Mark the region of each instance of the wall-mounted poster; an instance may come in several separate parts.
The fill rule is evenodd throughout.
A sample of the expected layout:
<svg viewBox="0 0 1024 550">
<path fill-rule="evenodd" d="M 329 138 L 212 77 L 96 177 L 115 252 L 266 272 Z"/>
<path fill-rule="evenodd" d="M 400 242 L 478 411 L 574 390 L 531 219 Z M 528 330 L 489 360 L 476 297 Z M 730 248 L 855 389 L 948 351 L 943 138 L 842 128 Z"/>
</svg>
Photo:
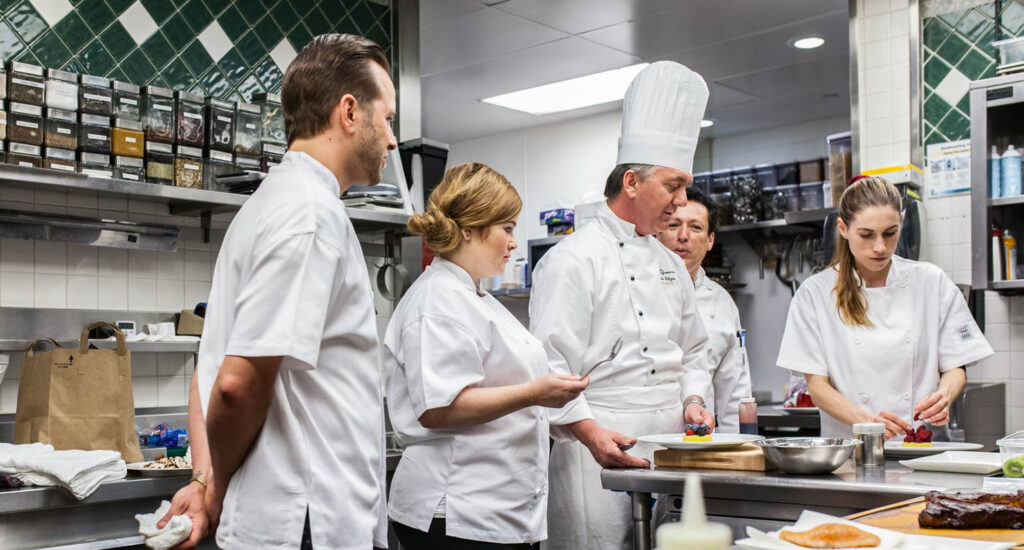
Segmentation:
<svg viewBox="0 0 1024 550">
<path fill-rule="evenodd" d="M 970 171 L 970 139 L 958 141 L 928 145 L 926 151 L 926 181 L 929 196 L 944 196 L 968 192 L 971 190 Z"/>
</svg>

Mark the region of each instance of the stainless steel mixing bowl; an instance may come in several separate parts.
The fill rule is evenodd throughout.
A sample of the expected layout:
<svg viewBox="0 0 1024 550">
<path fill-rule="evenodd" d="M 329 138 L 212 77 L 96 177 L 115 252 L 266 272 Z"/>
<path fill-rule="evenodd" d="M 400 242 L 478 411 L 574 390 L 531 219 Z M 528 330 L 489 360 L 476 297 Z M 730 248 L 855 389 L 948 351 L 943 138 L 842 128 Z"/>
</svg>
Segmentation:
<svg viewBox="0 0 1024 550">
<path fill-rule="evenodd" d="M 768 439 L 752 442 L 762 448 L 768 460 L 784 472 L 796 474 L 824 474 L 831 473 L 849 459 L 861 441 L 854 439 L 846 439 L 811 437 L 789 437 Z"/>
</svg>

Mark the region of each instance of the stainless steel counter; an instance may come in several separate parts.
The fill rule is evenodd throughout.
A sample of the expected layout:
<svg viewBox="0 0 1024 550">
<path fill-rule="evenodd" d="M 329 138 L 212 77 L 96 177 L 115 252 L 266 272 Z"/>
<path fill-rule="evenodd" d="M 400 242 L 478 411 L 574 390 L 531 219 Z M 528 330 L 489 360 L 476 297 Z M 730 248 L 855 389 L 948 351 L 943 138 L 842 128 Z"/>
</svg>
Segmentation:
<svg viewBox="0 0 1024 550">
<path fill-rule="evenodd" d="M 821 476 L 790 475 L 779 472 L 760 472 L 666 468 L 642 469 L 609 469 L 602 472 L 602 483 L 605 489 L 633 492 L 634 548 L 646 550 L 650 548 L 650 494 L 683 495 L 686 474 L 691 471 L 700 473 L 708 515 L 731 526 L 738 536 L 747 525 L 771 529 L 796 520 L 804 509 L 809 509 L 838 516 L 842 516 L 920 496 L 931 490 L 956 489 L 979 489 L 982 485 L 984 476 L 974 475 L 915 472 L 894 461 L 888 461 L 884 467 L 853 467 L 848 463 L 832 474 Z M 668 509 L 678 509 L 677 497 L 669 496 Z"/>
</svg>

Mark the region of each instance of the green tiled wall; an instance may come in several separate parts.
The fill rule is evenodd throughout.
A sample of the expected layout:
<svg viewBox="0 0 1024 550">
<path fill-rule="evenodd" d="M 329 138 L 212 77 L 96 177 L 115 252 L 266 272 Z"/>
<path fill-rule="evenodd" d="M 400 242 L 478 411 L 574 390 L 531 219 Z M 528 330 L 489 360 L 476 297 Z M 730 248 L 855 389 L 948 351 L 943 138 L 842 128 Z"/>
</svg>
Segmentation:
<svg viewBox="0 0 1024 550">
<path fill-rule="evenodd" d="M 248 101 L 254 93 L 264 91 L 279 92 L 283 74 L 268 53 L 285 38 L 297 52 L 316 35 L 337 32 L 360 34 L 376 41 L 391 55 L 391 11 L 387 1 L 373 0 L 139 0 L 160 28 L 139 46 L 117 18 L 137 0 L 70 0 L 74 9 L 51 28 L 29 0 L 0 0 L 0 59 L 28 62 L 85 74 L 100 75 L 141 85 L 151 84 L 229 99 Z M 216 63 L 196 37 L 214 20 L 218 22 L 232 43 L 231 49 Z"/>
<path fill-rule="evenodd" d="M 998 58 L 995 49 L 991 44 L 995 39 L 996 22 L 994 1 L 924 18 L 922 22 L 922 38 L 924 93 L 922 132 L 925 145 L 969 138 L 969 99 L 966 93 L 954 101 L 948 101 L 934 91 L 955 70 L 971 81 L 994 77 Z M 1024 5 L 1018 0 L 1003 0 L 1000 16 L 1000 39 L 1024 36 Z"/>
</svg>

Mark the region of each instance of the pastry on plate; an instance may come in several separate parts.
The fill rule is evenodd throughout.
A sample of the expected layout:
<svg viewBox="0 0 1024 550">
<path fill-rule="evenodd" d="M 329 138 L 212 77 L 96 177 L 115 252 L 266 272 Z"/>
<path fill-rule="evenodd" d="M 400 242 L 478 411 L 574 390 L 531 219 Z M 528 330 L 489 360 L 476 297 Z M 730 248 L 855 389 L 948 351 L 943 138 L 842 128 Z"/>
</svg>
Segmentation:
<svg viewBox="0 0 1024 550">
<path fill-rule="evenodd" d="M 797 532 L 784 530 L 779 532 L 779 539 L 807 548 L 830 549 L 857 548 L 868 548 L 877 546 L 882 542 L 878 536 L 851 525 L 838 523 L 825 523 L 806 531 Z"/>
<path fill-rule="evenodd" d="M 684 427 L 684 442 L 707 442 L 712 441 L 711 429 L 708 425 L 688 423 Z"/>
</svg>

